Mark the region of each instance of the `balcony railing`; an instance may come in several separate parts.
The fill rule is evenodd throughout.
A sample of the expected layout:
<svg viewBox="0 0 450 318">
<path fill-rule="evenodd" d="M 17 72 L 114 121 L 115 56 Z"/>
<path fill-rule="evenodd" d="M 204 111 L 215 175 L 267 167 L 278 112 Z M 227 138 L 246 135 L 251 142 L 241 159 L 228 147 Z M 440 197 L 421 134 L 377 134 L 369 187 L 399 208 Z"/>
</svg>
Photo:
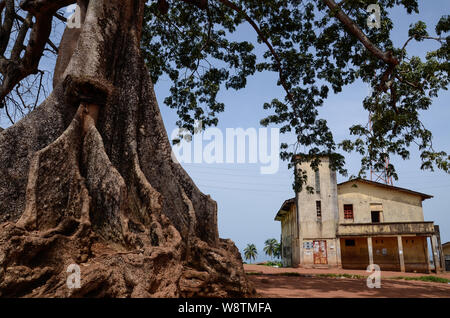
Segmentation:
<svg viewBox="0 0 450 318">
<path fill-rule="evenodd" d="M 338 236 L 366 236 L 389 235 L 413 234 L 418 235 L 429 235 L 434 234 L 434 222 L 387 222 L 385 223 L 353 223 L 339 224 L 338 232 Z"/>
</svg>

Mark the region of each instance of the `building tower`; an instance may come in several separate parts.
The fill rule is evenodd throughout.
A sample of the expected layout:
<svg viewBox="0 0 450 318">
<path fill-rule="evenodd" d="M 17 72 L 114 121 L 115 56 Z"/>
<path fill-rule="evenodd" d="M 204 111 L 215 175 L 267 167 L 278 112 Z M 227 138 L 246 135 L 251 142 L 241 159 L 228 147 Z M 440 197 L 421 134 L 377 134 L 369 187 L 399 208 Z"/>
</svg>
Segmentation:
<svg viewBox="0 0 450 318">
<path fill-rule="evenodd" d="M 308 267 L 337 266 L 340 262 L 338 240 L 336 240 L 336 233 L 339 219 L 336 172 L 332 170 L 329 165 L 329 157 L 323 156 L 318 170 L 314 171 L 311 167 L 309 162 L 305 162 L 297 165 L 297 169 L 300 169 L 306 172 L 308 178 L 307 185 L 314 188 L 314 193 L 310 193 L 306 190 L 296 193 L 296 204 L 298 235 L 298 262 L 295 261 L 295 255 L 293 255 L 293 264 L 297 263 L 303 267 Z"/>
</svg>

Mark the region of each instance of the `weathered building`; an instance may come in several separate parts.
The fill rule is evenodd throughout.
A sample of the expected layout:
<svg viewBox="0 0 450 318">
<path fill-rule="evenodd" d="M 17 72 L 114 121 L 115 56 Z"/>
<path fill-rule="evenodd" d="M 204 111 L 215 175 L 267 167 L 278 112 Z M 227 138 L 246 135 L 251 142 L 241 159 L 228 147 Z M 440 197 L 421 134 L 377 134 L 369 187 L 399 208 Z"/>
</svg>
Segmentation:
<svg viewBox="0 0 450 318">
<path fill-rule="evenodd" d="M 447 243 L 442 244 L 444 257 L 445 261 L 445 265 L 446 271 L 450 271 L 450 242 L 445 242 Z"/>
<path fill-rule="evenodd" d="M 378 264 L 382 270 L 429 272 L 434 266 L 430 265 L 428 245 L 432 248 L 433 261 L 438 271 L 444 268 L 444 261 L 438 227 L 424 220 L 422 202 L 433 197 L 419 192 L 362 179 L 354 179 L 337 185 L 336 172 L 330 169 L 328 158 L 323 157 L 318 170 L 314 171 L 307 162 L 297 167 L 308 173 L 308 185 L 314 188 L 313 193 L 302 191 L 296 194 L 296 197 L 285 201 L 274 219 L 281 222 L 282 259 L 285 266 L 318 267 L 333 266 L 351 269 L 366 269 L 369 264 Z"/>
</svg>

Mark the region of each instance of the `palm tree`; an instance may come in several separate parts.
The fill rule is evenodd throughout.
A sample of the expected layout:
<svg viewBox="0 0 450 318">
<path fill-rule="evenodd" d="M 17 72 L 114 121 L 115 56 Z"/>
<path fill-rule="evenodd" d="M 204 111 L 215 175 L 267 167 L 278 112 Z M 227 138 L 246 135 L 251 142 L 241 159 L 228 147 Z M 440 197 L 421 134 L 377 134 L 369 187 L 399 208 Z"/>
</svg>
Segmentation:
<svg viewBox="0 0 450 318">
<path fill-rule="evenodd" d="M 280 243 L 276 242 L 278 243 L 275 245 L 274 253 L 273 253 L 275 258 L 278 259 L 282 258 L 281 257 L 281 250 L 282 246 L 280 241 Z"/>
<path fill-rule="evenodd" d="M 271 239 L 267 239 L 265 242 L 264 252 L 265 252 L 272 260 L 275 255 L 275 253 L 276 247 L 278 243 L 276 239 L 272 238 Z"/>
<path fill-rule="evenodd" d="M 258 253 L 257 250 L 256 246 L 253 244 L 248 244 L 246 248 L 244 250 L 244 256 L 246 260 L 250 260 L 251 261 L 252 259 L 255 260 Z"/>
</svg>

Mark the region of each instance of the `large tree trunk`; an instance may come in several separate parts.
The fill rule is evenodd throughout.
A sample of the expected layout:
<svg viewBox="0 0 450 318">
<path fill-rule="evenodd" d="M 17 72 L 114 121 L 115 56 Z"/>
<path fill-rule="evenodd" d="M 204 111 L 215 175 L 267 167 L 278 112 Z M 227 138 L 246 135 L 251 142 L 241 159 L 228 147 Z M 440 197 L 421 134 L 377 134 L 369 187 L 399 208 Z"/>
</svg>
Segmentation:
<svg viewBox="0 0 450 318">
<path fill-rule="evenodd" d="M 246 278 L 239 252 L 231 241 L 219 239 L 217 227 L 217 205 L 211 198 L 202 194 L 179 164 L 172 161 L 170 142 L 165 131 L 151 81 L 140 51 L 140 37 L 144 0 L 92 0 L 79 2 L 86 12 L 81 31 L 66 30 L 56 66 L 54 91 L 44 103 L 20 122 L 0 133 L 0 296 L 78 297 L 89 296 L 133 297 L 252 296 L 255 291 Z M 81 264 L 81 289 L 68 289 L 66 268 L 71 264 Z"/>
</svg>

